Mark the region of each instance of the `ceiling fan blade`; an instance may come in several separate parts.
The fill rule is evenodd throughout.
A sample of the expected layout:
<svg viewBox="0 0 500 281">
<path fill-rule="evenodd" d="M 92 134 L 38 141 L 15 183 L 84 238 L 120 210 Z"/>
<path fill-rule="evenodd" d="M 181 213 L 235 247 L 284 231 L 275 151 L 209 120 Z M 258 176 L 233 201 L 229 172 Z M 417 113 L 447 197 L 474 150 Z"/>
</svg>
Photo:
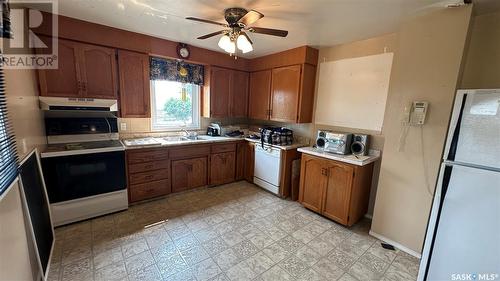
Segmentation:
<svg viewBox="0 0 500 281">
<path fill-rule="evenodd" d="M 224 34 L 228 31 L 224 30 L 219 31 L 215 32 L 202 36 L 201 36 L 196 39 L 206 39 L 220 34 Z"/>
<path fill-rule="evenodd" d="M 253 43 L 249 36 L 243 31 L 241 31 L 240 34 L 241 34 L 246 37 L 246 38 L 250 43 L 251 44 L 253 45 Z"/>
<path fill-rule="evenodd" d="M 203 19 L 192 17 L 186 17 L 187 20 L 191 20 L 205 23 L 213 24 L 222 26 L 227 27 L 228 25 L 226 24 L 213 21 L 209 20 Z"/>
<path fill-rule="evenodd" d="M 243 17 L 239 19 L 238 24 L 243 24 L 244 26 L 248 26 L 265 16 L 263 14 L 254 10 L 250 10 L 250 11 L 246 13 Z"/>
<path fill-rule="evenodd" d="M 267 28 L 255 27 L 252 27 L 248 28 L 248 31 L 255 33 L 257 33 L 269 35 L 282 37 L 286 37 L 288 35 L 288 31 L 284 30 L 273 29 Z"/>
</svg>

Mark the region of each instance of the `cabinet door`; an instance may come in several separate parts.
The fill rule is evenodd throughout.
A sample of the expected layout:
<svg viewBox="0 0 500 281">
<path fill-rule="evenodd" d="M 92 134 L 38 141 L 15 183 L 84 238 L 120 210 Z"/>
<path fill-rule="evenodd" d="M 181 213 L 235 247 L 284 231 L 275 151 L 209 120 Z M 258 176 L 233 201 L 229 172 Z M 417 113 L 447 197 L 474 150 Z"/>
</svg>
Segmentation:
<svg viewBox="0 0 500 281">
<path fill-rule="evenodd" d="M 332 163 L 330 162 L 327 171 L 328 178 L 323 200 L 322 214 L 325 216 L 343 224 L 348 224 L 349 205 L 351 193 L 351 187 L 353 179 L 353 175 L 354 169 L 348 165 Z"/>
<path fill-rule="evenodd" d="M 248 117 L 248 90 L 249 76 L 248 72 L 237 71 L 233 71 L 231 79 L 231 104 L 230 108 L 232 117 Z"/>
<path fill-rule="evenodd" d="M 254 143 L 248 142 L 247 141 L 246 148 L 246 154 L 245 173 L 245 180 L 252 183 L 253 182 L 254 170 L 254 166 L 255 150 L 254 152 L 255 147 Z"/>
<path fill-rule="evenodd" d="M 42 96 L 69 97 L 80 97 L 82 96 L 80 84 L 81 84 L 78 43 L 61 39 L 58 39 L 58 69 L 48 70 L 39 70 L 40 94 Z M 50 44 L 52 40 L 46 37 L 41 37 L 45 44 Z"/>
<path fill-rule="evenodd" d="M 235 152 L 226 152 L 222 153 L 212 154 L 211 158 L 210 181 L 212 185 L 218 185 L 227 183 L 234 182 L 235 178 Z"/>
<path fill-rule="evenodd" d="M 308 156 L 303 154 L 301 162 L 301 174 L 299 194 L 299 201 L 306 207 L 314 211 L 319 213 L 321 212 L 323 191 L 326 180 L 325 165 L 325 161 L 320 159 Z"/>
<path fill-rule="evenodd" d="M 172 192 L 177 192 L 193 188 L 207 185 L 207 157 L 197 158 L 181 160 L 176 160 L 172 161 Z"/>
<path fill-rule="evenodd" d="M 271 79 L 271 70 L 265 70 L 251 73 L 250 72 L 249 92 L 249 117 L 255 119 L 265 120 L 269 119 Z"/>
<path fill-rule="evenodd" d="M 236 180 L 241 180 L 245 179 L 245 172 L 247 160 L 247 148 L 248 144 L 246 142 L 242 142 L 237 144 L 236 157 L 236 172 L 235 176 Z"/>
<path fill-rule="evenodd" d="M 85 44 L 81 44 L 80 60 L 81 64 L 81 72 L 83 84 L 83 94 L 85 97 L 109 99 L 117 99 L 117 83 L 115 50 L 108 48 Z"/>
<path fill-rule="evenodd" d="M 285 122 L 297 122 L 297 113 L 300 89 L 300 84 L 301 66 L 299 65 L 289 66 L 272 69 L 271 109 L 271 120 Z"/>
<path fill-rule="evenodd" d="M 120 109 L 121 117 L 134 117 L 138 118 L 145 117 L 150 117 L 150 92 L 149 69 L 149 56 L 146 54 L 120 50 L 118 52 L 119 82 L 120 88 Z"/>
<path fill-rule="evenodd" d="M 214 118 L 229 117 L 229 107 L 231 88 L 231 77 L 232 71 L 227 69 L 212 67 L 211 71 L 210 92 L 210 116 Z"/>
</svg>

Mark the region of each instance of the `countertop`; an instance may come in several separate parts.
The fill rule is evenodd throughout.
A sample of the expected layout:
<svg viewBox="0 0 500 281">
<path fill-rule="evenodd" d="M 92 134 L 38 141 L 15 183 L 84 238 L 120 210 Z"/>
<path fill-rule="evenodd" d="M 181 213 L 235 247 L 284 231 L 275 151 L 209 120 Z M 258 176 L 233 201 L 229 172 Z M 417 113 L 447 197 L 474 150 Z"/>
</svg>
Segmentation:
<svg viewBox="0 0 500 281">
<path fill-rule="evenodd" d="M 269 146 L 276 148 L 282 149 L 283 150 L 287 150 L 296 149 L 302 147 L 308 146 L 308 144 L 302 143 L 293 143 L 293 144 L 285 146 L 275 145 L 264 144 L 264 146 L 268 147 Z M 260 139 L 257 139 L 245 138 L 245 140 L 258 144 L 262 143 L 261 142 Z"/>
<path fill-rule="evenodd" d="M 203 135 L 204 136 L 197 136 L 200 138 L 196 140 L 180 140 L 179 137 L 170 137 L 170 141 L 168 136 L 166 140 L 165 138 L 157 137 L 133 139 L 126 139 L 122 141 L 126 149 L 136 149 L 147 148 L 164 147 L 177 146 L 197 144 L 206 144 L 224 142 L 235 142 L 245 140 L 244 138 L 236 137 L 229 137 L 215 136 L 215 137 Z M 147 140 L 150 142 L 147 144 L 141 144 L 140 142 L 137 144 L 127 144 L 127 142 L 132 141 L 140 141 L 143 140 Z"/>
<path fill-rule="evenodd" d="M 147 148 L 164 147 L 177 146 L 197 144 L 206 144 L 224 142 L 233 142 L 245 140 L 251 142 L 260 144 L 260 140 L 238 137 L 209 136 L 205 135 L 200 135 L 198 140 L 180 140 L 179 137 L 167 137 L 168 141 L 164 138 L 159 137 L 155 137 L 134 139 L 126 139 L 122 141 L 126 149 L 134 149 Z M 271 145 L 271 147 L 278 148 L 284 150 L 288 150 L 295 149 L 301 147 L 307 146 L 309 144 L 300 143 L 296 143 L 291 145 L 285 146 Z M 131 141 L 138 141 L 138 144 L 126 144 Z M 149 143 L 142 143 L 139 141 L 144 141 Z M 269 146 L 269 144 L 265 144 L 265 146 Z"/>
<path fill-rule="evenodd" d="M 380 158 L 380 151 L 376 150 L 370 150 L 369 155 L 365 156 L 355 156 L 351 154 L 350 155 L 346 155 L 334 154 L 322 151 L 312 147 L 303 147 L 298 149 L 298 151 L 304 153 L 333 160 L 347 163 L 360 166 L 363 166 L 376 161 Z"/>
</svg>

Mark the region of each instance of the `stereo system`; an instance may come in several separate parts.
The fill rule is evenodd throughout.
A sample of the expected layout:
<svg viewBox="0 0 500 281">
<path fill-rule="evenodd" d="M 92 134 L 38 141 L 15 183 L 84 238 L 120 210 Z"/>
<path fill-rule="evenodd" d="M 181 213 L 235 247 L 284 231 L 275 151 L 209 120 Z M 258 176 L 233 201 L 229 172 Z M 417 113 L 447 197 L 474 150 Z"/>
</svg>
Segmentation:
<svg viewBox="0 0 500 281">
<path fill-rule="evenodd" d="M 368 151 L 368 144 L 369 136 L 364 134 L 360 134 L 342 133 L 323 130 L 318 130 L 316 142 L 316 147 L 326 152 L 345 155 L 351 153 L 355 155 L 367 155 Z"/>
<path fill-rule="evenodd" d="M 354 134 L 353 137 L 353 141 L 351 145 L 351 150 L 352 154 L 357 155 L 361 155 L 363 156 L 368 154 L 368 150 L 369 142 L 368 144 L 369 138 L 369 136 L 364 134 Z"/>
</svg>

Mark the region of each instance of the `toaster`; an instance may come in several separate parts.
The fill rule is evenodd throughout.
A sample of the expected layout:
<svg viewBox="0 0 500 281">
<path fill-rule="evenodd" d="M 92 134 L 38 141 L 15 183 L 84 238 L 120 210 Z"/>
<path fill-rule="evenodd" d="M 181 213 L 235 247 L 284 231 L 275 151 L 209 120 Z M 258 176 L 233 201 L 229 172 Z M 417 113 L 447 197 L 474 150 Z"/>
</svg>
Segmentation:
<svg viewBox="0 0 500 281">
<path fill-rule="evenodd" d="M 333 132 L 331 131 L 319 130 L 317 134 L 316 145 L 317 148 L 322 150 L 326 152 L 338 154 L 349 154 L 351 146 L 352 138 L 352 134 L 348 133 Z"/>
<path fill-rule="evenodd" d="M 207 129 L 207 135 L 212 136 L 220 136 L 221 134 L 221 128 L 219 124 L 213 123 L 209 125 Z"/>
</svg>

